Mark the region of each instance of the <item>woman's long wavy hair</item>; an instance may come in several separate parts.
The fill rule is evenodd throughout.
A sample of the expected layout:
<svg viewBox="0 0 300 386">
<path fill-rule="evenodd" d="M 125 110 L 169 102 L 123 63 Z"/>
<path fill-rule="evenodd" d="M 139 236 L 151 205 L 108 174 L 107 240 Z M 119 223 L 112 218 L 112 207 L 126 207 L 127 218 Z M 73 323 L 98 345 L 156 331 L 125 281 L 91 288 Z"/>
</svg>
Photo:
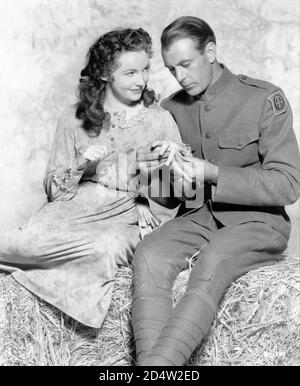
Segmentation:
<svg viewBox="0 0 300 386">
<path fill-rule="evenodd" d="M 87 55 L 87 65 L 81 72 L 81 77 L 79 83 L 79 100 L 77 104 L 76 117 L 83 121 L 83 128 L 92 134 L 99 135 L 104 123 L 109 122 L 110 118 L 109 113 L 104 111 L 103 105 L 105 97 L 106 87 L 107 81 L 103 80 L 103 77 L 110 78 L 111 74 L 117 67 L 117 61 L 122 52 L 145 51 L 151 58 L 152 52 L 152 43 L 151 38 L 147 32 L 141 28 L 133 29 L 120 29 L 111 31 L 101 36 L 90 48 Z M 145 87 L 141 97 L 145 105 L 148 106 L 154 102 L 155 98 L 154 92 L 149 90 Z"/>
</svg>

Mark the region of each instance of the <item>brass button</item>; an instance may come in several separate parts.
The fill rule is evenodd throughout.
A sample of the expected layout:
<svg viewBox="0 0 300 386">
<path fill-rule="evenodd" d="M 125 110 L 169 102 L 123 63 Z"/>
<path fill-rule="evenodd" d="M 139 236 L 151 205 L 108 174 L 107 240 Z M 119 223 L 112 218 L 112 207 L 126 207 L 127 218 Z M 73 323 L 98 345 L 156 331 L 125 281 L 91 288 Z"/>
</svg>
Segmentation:
<svg viewBox="0 0 300 386">
<path fill-rule="evenodd" d="M 244 75 L 242 75 L 241 78 L 242 80 L 246 80 L 248 78 Z"/>
<path fill-rule="evenodd" d="M 206 138 L 208 139 L 212 137 L 212 133 L 209 131 L 205 134 L 205 138 Z"/>
<path fill-rule="evenodd" d="M 205 105 L 204 110 L 208 112 L 209 110 L 210 112 L 211 108 L 209 105 Z"/>
</svg>

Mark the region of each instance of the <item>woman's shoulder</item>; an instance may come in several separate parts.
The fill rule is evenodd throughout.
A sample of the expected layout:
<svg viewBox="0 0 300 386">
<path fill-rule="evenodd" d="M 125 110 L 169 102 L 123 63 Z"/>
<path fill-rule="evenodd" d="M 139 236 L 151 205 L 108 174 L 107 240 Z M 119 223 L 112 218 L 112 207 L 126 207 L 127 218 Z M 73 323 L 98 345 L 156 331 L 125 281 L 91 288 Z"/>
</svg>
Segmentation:
<svg viewBox="0 0 300 386">
<path fill-rule="evenodd" d="M 153 103 L 148 107 L 147 108 L 148 111 L 150 116 L 156 116 L 160 118 L 160 119 L 163 117 L 169 117 L 170 115 L 170 113 L 165 109 L 158 104 L 157 103 Z"/>
<path fill-rule="evenodd" d="M 66 106 L 62 112 L 59 119 L 62 120 L 66 121 L 75 122 L 80 121 L 76 116 L 76 111 L 77 107 L 76 104 L 73 104 Z"/>
<path fill-rule="evenodd" d="M 82 124 L 81 120 L 76 117 L 76 104 L 72 105 L 70 105 L 65 108 L 62 112 L 59 118 L 58 123 L 58 127 L 65 131 L 73 131 L 77 128 L 81 126 Z"/>
</svg>

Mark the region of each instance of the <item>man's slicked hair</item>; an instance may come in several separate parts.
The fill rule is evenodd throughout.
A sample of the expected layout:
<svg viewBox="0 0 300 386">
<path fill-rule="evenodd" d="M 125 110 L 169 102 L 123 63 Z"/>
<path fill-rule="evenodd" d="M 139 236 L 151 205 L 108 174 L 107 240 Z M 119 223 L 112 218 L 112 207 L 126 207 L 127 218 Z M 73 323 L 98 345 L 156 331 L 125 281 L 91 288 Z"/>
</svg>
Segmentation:
<svg viewBox="0 0 300 386">
<path fill-rule="evenodd" d="M 199 18 L 190 16 L 183 16 L 178 18 L 165 28 L 162 33 L 161 38 L 161 43 L 162 49 L 167 51 L 170 47 L 172 43 L 180 39 L 189 38 L 193 40 L 197 48 L 203 55 L 205 47 L 208 43 L 212 42 L 216 44 L 216 38 L 214 33 L 210 26 L 203 20 Z"/>
</svg>

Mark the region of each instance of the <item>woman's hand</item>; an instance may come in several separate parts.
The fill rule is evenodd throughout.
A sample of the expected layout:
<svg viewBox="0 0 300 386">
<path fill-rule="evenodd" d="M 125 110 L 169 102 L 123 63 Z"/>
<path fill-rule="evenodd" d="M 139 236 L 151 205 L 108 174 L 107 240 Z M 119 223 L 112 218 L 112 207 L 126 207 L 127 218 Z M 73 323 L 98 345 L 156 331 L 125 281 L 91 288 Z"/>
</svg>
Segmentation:
<svg viewBox="0 0 300 386">
<path fill-rule="evenodd" d="M 89 145 L 83 154 L 83 157 L 87 160 L 91 162 L 100 162 L 108 153 L 107 147 L 102 145 Z"/>
</svg>

